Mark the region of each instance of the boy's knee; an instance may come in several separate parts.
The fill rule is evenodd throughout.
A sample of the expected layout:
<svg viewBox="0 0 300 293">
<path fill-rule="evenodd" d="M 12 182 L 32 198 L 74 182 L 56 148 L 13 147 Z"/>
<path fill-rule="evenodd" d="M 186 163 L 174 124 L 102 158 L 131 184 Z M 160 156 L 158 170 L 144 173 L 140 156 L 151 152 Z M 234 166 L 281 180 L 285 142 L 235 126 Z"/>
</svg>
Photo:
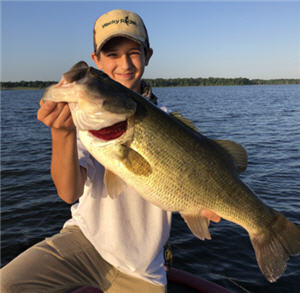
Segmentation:
<svg viewBox="0 0 300 293">
<path fill-rule="evenodd" d="M 0 292 L 3 293 L 12 293 L 16 292 L 17 293 L 17 289 L 16 291 L 15 288 L 13 280 L 7 276 L 6 275 L 2 268 L 2 270 L 0 272 L 1 279 L 0 284 L 0 288 L 1 288 Z M 20 290 L 19 292 L 21 292 Z"/>
</svg>

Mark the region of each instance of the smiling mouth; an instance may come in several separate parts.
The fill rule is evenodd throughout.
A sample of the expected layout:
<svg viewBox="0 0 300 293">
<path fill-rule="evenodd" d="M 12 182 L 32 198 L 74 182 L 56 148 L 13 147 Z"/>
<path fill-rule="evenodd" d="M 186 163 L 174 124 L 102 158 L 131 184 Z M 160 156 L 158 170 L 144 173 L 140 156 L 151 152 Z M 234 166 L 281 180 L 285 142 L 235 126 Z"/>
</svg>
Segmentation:
<svg viewBox="0 0 300 293">
<path fill-rule="evenodd" d="M 120 76 L 118 77 L 125 78 L 131 78 L 133 75 L 133 73 L 120 73 L 116 75 Z"/>
<path fill-rule="evenodd" d="M 127 128 L 127 121 L 122 121 L 111 126 L 98 130 L 89 130 L 89 134 L 90 133 L 94 136 L 100 139 L 107 141 L 115 139 L 119 137 L 126 132 Z"/>
</svg>

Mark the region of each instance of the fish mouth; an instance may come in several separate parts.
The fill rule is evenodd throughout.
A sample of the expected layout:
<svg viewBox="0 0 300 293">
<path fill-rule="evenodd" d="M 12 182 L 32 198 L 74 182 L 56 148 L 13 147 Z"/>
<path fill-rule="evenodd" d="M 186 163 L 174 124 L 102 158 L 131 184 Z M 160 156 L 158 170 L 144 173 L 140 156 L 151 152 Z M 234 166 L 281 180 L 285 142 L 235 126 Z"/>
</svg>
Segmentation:
<svg viewBox="0 0 300 293">
<path fill-rule="evenodd" d="M 127 129 L 128 125 L 128 124 L 126 119 L 125 121 L 119 122 L 115 124 L 108 127 L 103 128 L 99 130 L 89 130 L 89 134 L 90 132 L 91 134 L 99 139 L 106 141 L 113 140 L 119 137 L 125 133 Z"/>
</svg>

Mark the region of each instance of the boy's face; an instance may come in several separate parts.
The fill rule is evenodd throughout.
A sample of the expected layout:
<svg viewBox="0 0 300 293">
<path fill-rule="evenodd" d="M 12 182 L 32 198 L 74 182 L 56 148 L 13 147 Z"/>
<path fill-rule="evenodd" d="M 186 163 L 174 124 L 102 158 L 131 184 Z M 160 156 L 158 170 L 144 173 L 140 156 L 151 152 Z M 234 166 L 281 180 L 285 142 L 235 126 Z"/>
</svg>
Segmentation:
<svg viewBox="0 0 300 293">
<path fill-rule="evenodd" d="M 148 63 L 152 55 L 152 49 L 150 49 L 146 57 L 145 55 L 144 48 L 138 43 L 132 40 L 125 38 L 121 37 L 117 37 L 107 42 L 100 52 L 99 58 L 92 52 L 92 58 L 95 62 L 98 68 L 104 72 L 109 75 L 109 77 L 120 83 L 130 89 L 140 93 L 141 79 L 144 72 L 145 67 Z"/>
</svg>

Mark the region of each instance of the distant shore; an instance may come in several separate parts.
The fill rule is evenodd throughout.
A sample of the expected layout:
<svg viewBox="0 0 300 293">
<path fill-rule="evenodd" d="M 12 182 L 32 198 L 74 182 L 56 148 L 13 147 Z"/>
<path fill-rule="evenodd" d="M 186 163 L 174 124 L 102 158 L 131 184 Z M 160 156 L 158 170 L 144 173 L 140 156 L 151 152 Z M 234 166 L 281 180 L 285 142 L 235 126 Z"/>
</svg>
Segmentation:
<svg viewBox="0 0 300 293">
<path fill-rule="evenodd" d="M 153 87 L 173 87 L 196 86 L 225 86 L 248 85 L 265 85 L 296 84 L 300 84 L 300 79 L 277 79 L 265 80 L 259 79 L 237 78 L 216 78 L 210 77 L 208 78 L 173 78 L 167 79 L 163 78 L 151 79 L 144 79 L 148 84 Z M 1 90 L 7 90 L 11 89 L 18 90 L 39 90 L 44 89 L 49 86 L 53 84 L 57 83 L 57 81 L 28 81 L 12 82 L 1 82 Z"/>
<path fill-rule="evenodd" d="M 46 88 L 32 87 L 1 87 L 1 90 L 42 90 Z"/>
<path fill-rule="evenodd" d="M 57 81 L 21 81 L 15 82 L 10 81 L 6 82 L 0 82 L 1 90 L 40 90 L 44 89 L 49 86 L 53 84 L 57 83 Z"/>
</svg>

